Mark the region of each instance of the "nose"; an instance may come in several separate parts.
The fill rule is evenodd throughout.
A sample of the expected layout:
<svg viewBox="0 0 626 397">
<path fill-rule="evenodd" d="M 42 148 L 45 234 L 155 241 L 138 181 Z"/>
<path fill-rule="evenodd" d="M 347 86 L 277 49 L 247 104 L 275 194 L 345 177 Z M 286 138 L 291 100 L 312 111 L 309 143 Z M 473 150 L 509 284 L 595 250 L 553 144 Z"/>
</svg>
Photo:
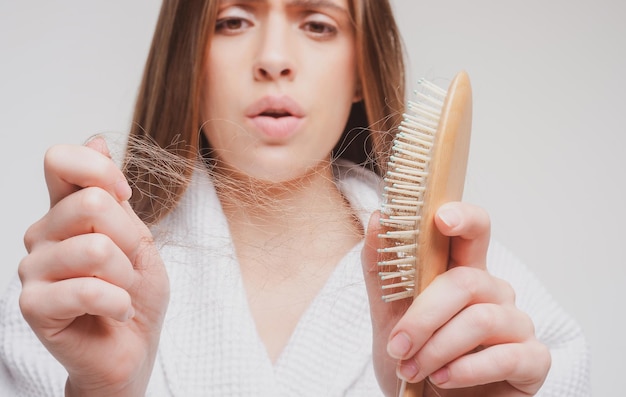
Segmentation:
<svg viewBox="0 0 626 397">
<path fill-rule="evenodd" d="M 292 80 L 293 76 L 293 69 L 287 65 L 283 65 L 279 62 L 266 62 L 258 64 L 254 71 L 255 79 L 259 81 L 268 80 L 266 81 L 276 80 L 281 78 L 285 78 L 288 80 Z"/>
<path fill-rule="evenodd" d="M 296 73 L 293 55 L 295 48 L 291 45 L 289 37 L 288 26 L 277 21 L 268 22 L 259 39 L 260 43 L 256 59 L 253 68 L 254 78 L 258 81 L 273 81 L 283 79 L 292 81 Z"/>
</svg>

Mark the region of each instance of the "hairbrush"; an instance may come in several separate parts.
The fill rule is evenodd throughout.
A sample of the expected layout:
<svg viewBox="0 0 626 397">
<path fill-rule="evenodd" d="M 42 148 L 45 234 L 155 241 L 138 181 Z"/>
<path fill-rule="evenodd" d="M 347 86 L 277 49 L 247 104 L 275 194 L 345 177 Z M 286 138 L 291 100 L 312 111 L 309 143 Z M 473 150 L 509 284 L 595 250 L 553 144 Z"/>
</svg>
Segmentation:
<svg viewBox="0 0 626 397">
<path fill-rule="evenodd" d="M 463 192 L 469 149 L 472 114 L 472 98 L 470 81 L 466 72 L 459 72 L 450 84 L 447 91 L 426 80 L 420 80 L 415 100 L 409 101 L 402 122 L 394 139 L 386 173 L 380 222 L 384 230 L 378 237 L 384 240 L 384 248 L 379 249 L 382 258 L 378 263 L 383 284 L 383 300 L 388 302 L 415 297 L 438 275 L 448 268 L 450 239 L 439 232 L 433 219 L 437 209 L 446 202 L 461 200 Z M 424 387 L 422 382 L 413 385 L 402 382 L 400 396 L 413 397 L 422 396 Z"/>
</svg>

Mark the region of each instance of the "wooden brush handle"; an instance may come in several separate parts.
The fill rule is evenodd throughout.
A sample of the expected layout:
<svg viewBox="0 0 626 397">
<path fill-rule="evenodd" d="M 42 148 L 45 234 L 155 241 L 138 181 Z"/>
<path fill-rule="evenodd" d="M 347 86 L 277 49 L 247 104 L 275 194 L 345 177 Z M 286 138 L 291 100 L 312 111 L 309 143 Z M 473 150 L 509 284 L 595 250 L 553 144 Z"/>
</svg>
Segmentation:
<svg viewBox="0 0 626 397">
<path fill-rule="evenodd" d="M 439 122 L 430 162 L 418 238 L 417 261 L 418 276 L 416 281 L 415 292 L 416 296 L 424 290 L 433 280 L 436 276 L 446 271 L 449 260 L 449 251 L 450 239 L 439 232 L 434 222 L 434 216 L 438 208 L 446 202 L 462 200 L 469 151 L 472 117 L 472 95 L 469 77 L 466 72 L 459 72 L 449 86 Z M 404 397 L 422 397 L 424 393 L 424 381 L 416 384 L 407 384 Z"/>
</svg>

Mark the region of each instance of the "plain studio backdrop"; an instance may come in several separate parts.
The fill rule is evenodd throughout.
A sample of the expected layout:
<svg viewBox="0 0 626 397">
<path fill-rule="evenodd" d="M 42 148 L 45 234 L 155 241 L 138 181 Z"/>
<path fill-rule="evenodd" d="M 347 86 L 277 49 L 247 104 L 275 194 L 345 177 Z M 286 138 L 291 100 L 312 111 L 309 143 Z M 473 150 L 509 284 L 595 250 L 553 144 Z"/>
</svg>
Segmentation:
<svg viewBox="0 0 626 397">
<path fill-rule="evenodd" d="M 410 57 L 411 82 L 423 76 L 445 87 L 458 70 L 468 70 L 474 88 L 474 121 L 466 200 L 484 207 L 491 213 L 494 235 L 527 263 L 557 299 L 582 325 L 592 348 L 594 396 L 612 396 L 621 385 L 626 354 L 626 328 L 623 305 L 626 301 L 626 274 L 623 251 L 626 220 L 624 182 L 626 131 L 626 76 L 626 3 L 618 0 L 581 1 L 549 0 L 502 1 L 494 0 L 427 0 L 423 1 L 395 0 L 394 4 Z M 43 152 L 54 143 L 81 143 L 93 133 L 128 131 L 132 107 L 160 3 L 156 0 L 81 1 L 0 0 L 0 123 L 2 135 L 0 162 L 2 174 L 0 238 L 3 256 L 0 268 L 0 289 L 8 283 L 25 253 L 21 240 L 26 227 L 44 214 L 49 204 L 42 171 Z"/>
</svg>

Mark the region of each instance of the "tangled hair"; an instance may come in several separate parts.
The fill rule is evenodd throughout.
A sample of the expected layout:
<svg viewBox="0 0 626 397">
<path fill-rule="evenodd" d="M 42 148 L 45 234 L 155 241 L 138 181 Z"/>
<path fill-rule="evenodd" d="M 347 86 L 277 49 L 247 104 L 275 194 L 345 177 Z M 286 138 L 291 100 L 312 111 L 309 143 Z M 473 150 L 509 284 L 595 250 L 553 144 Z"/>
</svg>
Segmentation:
<svg viewBox="0 0 626 397">
<path fill-rule="evenodd" d="M 219 0 L 164 0 L 160 12 L 139 91 L 123 167 L 125 173 L 133 188 L 131 204 L 141 219 L 148 224 L 154 224 L 173 208 L 186 188 L 203 146 L 200 115 L 201 89 L 206 67 L 205 60 L 213 34 L 219 5 Z M 354 104 L 342 136 L 333 153 L 334 158 L 344 158 L 366 166 L 382 174 L 392 138 L 391 131 L 399 124 L 404 107 L 405 83 L 403 46 L 388 0 L 348 0 L 349 8 L 355 29 L 358 78 L 363 100 Z M 169 156 L 159 158 L 145 148 L 150 145 L 167 152 Z M 173 164 L 164 164 L 163 158 L 174 160 Z M 171 178 L 173 167 L 178 176 Z"/>
</svg>

